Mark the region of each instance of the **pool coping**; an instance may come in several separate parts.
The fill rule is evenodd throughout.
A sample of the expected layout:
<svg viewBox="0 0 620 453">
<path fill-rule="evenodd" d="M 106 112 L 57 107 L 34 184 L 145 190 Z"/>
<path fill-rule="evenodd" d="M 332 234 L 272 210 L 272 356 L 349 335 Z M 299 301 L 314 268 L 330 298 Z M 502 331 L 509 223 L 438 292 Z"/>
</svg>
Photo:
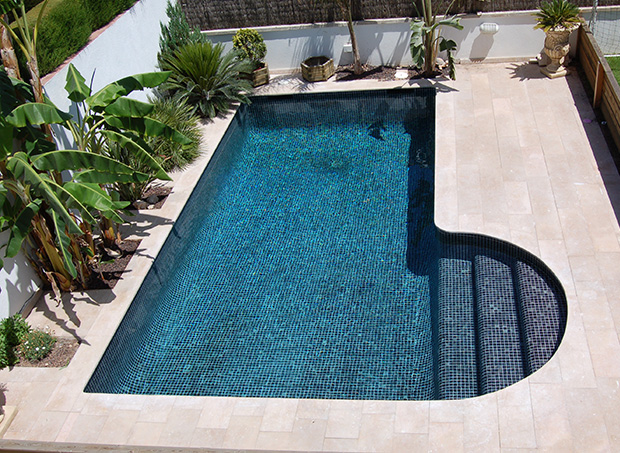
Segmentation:
<svg viewBox="0 0 620 453">
<path fill-rule="evenodd" d="M 608 355 L 620 357 L 620 347 L 613 319 L 612 294 L 596 293 L 596 282 L 607 284 L 617 276 L 612 270 L 603 276 L 595 253 L 589 249 L 571 257 L 551 232 L 533 237 L 524 225 L 509 226 L 494 218 L 487 222 L 479 204 L 459 214 L 444 207 L 468 204 L 467 185 L 474 173 L 493 168 L 494 162 L 464 163 L 466 171 L 457 172 L 456 136 L 452 132 L 458 124 L 467 126 L 468 118 L 457 118 L 455 99 L 447 100 L 453 81 L 414 81 L 414 85 L 438 86 L 437 109 L 436 130 L 435 224 L 443 230 L 482 233 L 513 242 L 544 260 L 564 285 L 569 305 L 569 318 L 564 341 L 550 362 L 531 376 L 499 392 L 461 401 L 355 401 L 86 394 L 82 391 L 173 225 L 168 221 L 178 217 L 233 116 L 218 119 L 204 128 L 210 139 L 200 160 L 185 172 L 175 175 L 174 191 L 157 216 L 162 224 L 155 226 L 142 241 L 139 254 L 129 263 L 127 275 L 111 293 L 104 291 L 73 295 L 74 302 L 99 309 L 91 322 L 75 326 L 74 331 L 86 340 L 67 369 L 16 368 L 0 371 L 0 379 L 7 384 L 6 404 L 18 406 L 17 418 L 8 429 L 6 439 L 127 445 L 192 446 L 278 450 L 398 450 L 399 444 L 451 451 L 481 447 L 491 450 L 514 448 L 576 448 L 597 433 L 601 449 L 611 449 L 613 432 L 603 407 L 601 386 L 609 393 L 620 375 L 619 367 L 606 363 Z M 300 90 L 342 91 L 345 86 L 382 89 L 410 86 L 410 82 L 322 82 L 310 86 L 297 79 L 280 78 L 261 91 Z M 598 246 L 603 262 L 619 258 L 618 225 L 606 195 L 602 190 L 597 201 L 615 234 L 615 244 Z M 517 191 L 529 187 L 508 174 L 513 217 L 528 216 L 527 205 Z M 551 96 L 554 90 L 567 94 L 567 80 L 539 81 L 528 66 L 528 81 Z M 580 307 L 577 289 L 588 300 L 595 298 L 609 319 L 598 321 Z M 582 173 L 584 184 L 604 188 L 605 184 L 590 148 L 585 159 L 599 174 Z M 507 64 L 470 66 L 468 78 L 485 79 L 485 68 L 501 73 Z M 562 107 L 573 120 L 590 107 L 579 97 L 580 111 Z M 589 409 L 589 420 L 581 420 L 570 397 Z M 509 119 L 502 102 L 492 102 L 497 117 Z M 529 190 L 529 212 L 536 210 L 536 195 Z M 580 122 L 581 130 L 576 131 L 581 151 L 586 127 Z M 604 167 L 605 174 L 620 186 L 618 174 Z M 535 183 L 544 189 L 544 175 L 534 172 Z M 592 276 L 583 266 L 594 263 L 598 273 Z M 592 331 L 606 339 L 590 346 L 594 339 Z M 614 392 L 613 404 L 620 409 L 620 397 Z M 571 219 L 566 219 L 562 232 L 571 227 Z M 156 439 L 145 430 L 160 430 Z M 489 113 L 486 106 L 478 110 L 483 117 Z M 193 426 L 190 439 L 182 437 Z M 514 163 L 508 162 L 498 168 L 508 168 Z M 155 216 L 152 210 L 141 215 Z M 520 234 L 511 236 L 511 228 Z"/>
</svg>

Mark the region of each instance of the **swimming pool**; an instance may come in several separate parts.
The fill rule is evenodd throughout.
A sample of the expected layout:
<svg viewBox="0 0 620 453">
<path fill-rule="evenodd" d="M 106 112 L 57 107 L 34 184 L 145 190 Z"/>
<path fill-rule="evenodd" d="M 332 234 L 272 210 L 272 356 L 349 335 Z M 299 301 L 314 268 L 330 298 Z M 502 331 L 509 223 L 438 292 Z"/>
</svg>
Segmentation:
<svg viewBox="0 0 620 453">
<path fill-rule="evenodd" d="M 543 365 L 558 347 L 566 321 L 566 301 L 558 281 L 541 261 L 516 247 L 488 237 L 443 232 L 434 227 L 434 89 L 401 90 L 260 97 L 239 110 L 89 382 L 86 392 L 151 394 L 403 400 L 464 398 L 494 391 L 523 378 Z"/>
</svg>

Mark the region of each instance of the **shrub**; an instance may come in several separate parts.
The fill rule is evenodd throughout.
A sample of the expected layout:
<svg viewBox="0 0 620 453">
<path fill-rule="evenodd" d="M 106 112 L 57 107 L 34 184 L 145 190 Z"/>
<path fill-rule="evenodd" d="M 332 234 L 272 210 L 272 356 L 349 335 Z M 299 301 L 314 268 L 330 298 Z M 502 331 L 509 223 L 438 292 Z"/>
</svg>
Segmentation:
<svg viewBox="0 0 620 453">
<path fill-rule="evenodd" d="M 129 8 L 134 4 L 136 0 L 110 0 L 106 1 L 96 0 L 83 0 L 85 7 L 88 12 L 92 30 L 96 30 L 108 24 L 115 16 Z"/>
<path fill-rule="evenodd" d="M 37 361 L 42 359 L 50 353 L 56 341 L 56 339 L 46 332 L 39 330 L 32 330 L 25 335 L 23 341 L 19 347 L 20 352 L 25 359 L 29 361 Z"/>
<path fill-rule="evenodd" d="M 30 327 L 26 321 L 18 314 L 11 317 L 3 319 L 0 325 L 0 369 L 9 366 L 13 365 L 18 361 L 13 349 L 20 344 L 28 334 L 30 331 Z"/>
<path fill-rule="evenodd" d="M 154 152 L 154 156 L 160 163 L 166 172 L 170 171 L 184 169 L 200 155 L 199 146 L 200 138 L 199 119 L 194 112 L 194 108 L 188 105 L 183 101 L 179 101 L 175 99 L 158 98 L 153 100 L 155 107 L 150 117 L 160 121 L 180 132 L 191 140 L 192 144 L 182 145 L 177 143 L 164 137 L 156 137 L 150 138 L 148 142 Z"/>
<path fill-rule="evenodd" d="M 167 25 L 160 24 L 161 33 L 159 42 L 160 46 L 160 51 L 158 54 L 158 61 L 161 61 L 162 57 L 169 55 L 184 45 L 192 43 L 203 43 L 208 40 L 202 35 L 197 27 L 192 29 L 189 24 L 183 11 L 180 4 L 173 4 L 168 0 L 166 11 L 169 21 Z"/>
<path fill-rule="evenodd" d="M 267 48 L 261 35 L 256 30 L 250 29 L 239 29 L 232 38 L 233 47 L 238 50 L 241 58 L 252 61 L 255 69 L 256 69 L 264 65 L 264 59 L 267 52 Z"/>
<path fill-rule="evenodd" d="M 42 20 L 39 32 L 37 53 L 40 73 L 43 75 L 51 72 L 57 67 L 69 56 L 81 49 L 87 42 L 92 31 L 89 14 L 82 1 L 78 0 L 66 0 L 51 9 L 46 17 Z"/>
<path fill-rule="evenodd" d="M 234 102 L 248 103 L 247 93 L 252 89 L 250 82 L 240 78 L 240 73 L 246 73 L 252 70 L 251 63 L 246 60 L 239 60 L 237 52 L 233 51 L 224 54 L 222 43 L 214 45 L 208 41 L 204 43 L 191 43 L 181 47 L 169 55 L 163 55 L 160 64 L 161 70 L 168 70 L 172 72 L 168 81 L 161 85 L 162 92 L 195 107 L 194 111 L 198 110 L 203 117 L 213 118 L 218 114 L 227 112 Z"/>
<path fill-rule="evenodd" d="M 538 28 L 542 29 L 546 32 L 551 29 L 558 27 L 565 28 L 569 28 L 579 23 L 579 8 L 574 4 L 567 0 L 553 0 L 550 2 L 543 2 L 539 11 L 535 13 L 537 24 L 534 28 Z"/>
</svg>

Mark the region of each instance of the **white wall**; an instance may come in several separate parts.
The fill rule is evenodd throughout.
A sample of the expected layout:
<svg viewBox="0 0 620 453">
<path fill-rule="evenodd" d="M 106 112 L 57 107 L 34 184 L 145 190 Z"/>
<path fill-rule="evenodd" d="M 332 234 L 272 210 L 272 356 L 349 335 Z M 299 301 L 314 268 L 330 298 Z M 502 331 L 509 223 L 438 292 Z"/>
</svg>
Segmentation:
<svg viewBox="0 0 620 453">
<path fill-rule="evenodd" d="M 483 13 L 479 15 L 467 15 L 462 17 L 461 24 L 465 27 L 461 31 L 450 28 L 444 28 L 444 36 L 456 40 L 458 47 L 455 58 L 467 61 L 525 59 L 536 56 L 542 50 L 545 34 L 540 30 L 534 30 L 535 21 L 531 11 L 507 13 Z M 283 70 L 298 69 L 301 62 L 311 56 L 325 55 L 333 58 L 335 64 L 348 64 L 352 62 L 352 54 L 343 51 L 343 46 L 350 41 L 346 22 L 328 24 L 279 26 L 273 27 L 257 27 L 265 39 L 268 51 L 266 60 L 272 70 Z M 355 28 L 362 60 L 372 65 L 384 64 L 392 66 L 412 64 L 409 49 L 410 31 L 410 19 L 387 19 L 365 21 L 356 23 Z M 232 48 L 231 40 L 236 29 L 203 31 L 214 42 L 226 43 L 226 48 Z M 499 30 L 495 35 L 481 34 L 479 27 L 484 21 L 499 24 Z"/>
<path fill-rule="evenodd" d="M 18 312 L 29 299 L 35 295 L 41 283 L 37 275 L 27 261 L 24 255 L 20 252 L 15 258 L 3 258 L 4 266 L 0 272 L 0 319 L 10 316 Z M 9 235 L 6 231 L 0 234 L 0 243 L 5 243 Z"/>
</svg>

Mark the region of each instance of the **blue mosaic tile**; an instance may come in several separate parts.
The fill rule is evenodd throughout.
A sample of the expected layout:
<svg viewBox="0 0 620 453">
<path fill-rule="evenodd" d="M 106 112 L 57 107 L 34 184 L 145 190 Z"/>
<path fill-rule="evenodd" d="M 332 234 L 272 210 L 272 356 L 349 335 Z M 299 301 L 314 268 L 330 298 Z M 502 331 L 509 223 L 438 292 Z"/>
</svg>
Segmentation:
<svg viewBox="0 0 620 453">
<path fill-rule="evenodd" d="M 556 278 L 536 258 L 507 243 L 482 236 L 445 233 L 434 226 L 434 89 L 407 89 L 400 90 L 259 97 L 239 110 L 86 387 L 87 392 L 148 394 L 351 399 L 414 400 L 463 398 L 500 389 L 540 367 L 555 351 L 565 327 L 565 298 Z"/>
</svg>

